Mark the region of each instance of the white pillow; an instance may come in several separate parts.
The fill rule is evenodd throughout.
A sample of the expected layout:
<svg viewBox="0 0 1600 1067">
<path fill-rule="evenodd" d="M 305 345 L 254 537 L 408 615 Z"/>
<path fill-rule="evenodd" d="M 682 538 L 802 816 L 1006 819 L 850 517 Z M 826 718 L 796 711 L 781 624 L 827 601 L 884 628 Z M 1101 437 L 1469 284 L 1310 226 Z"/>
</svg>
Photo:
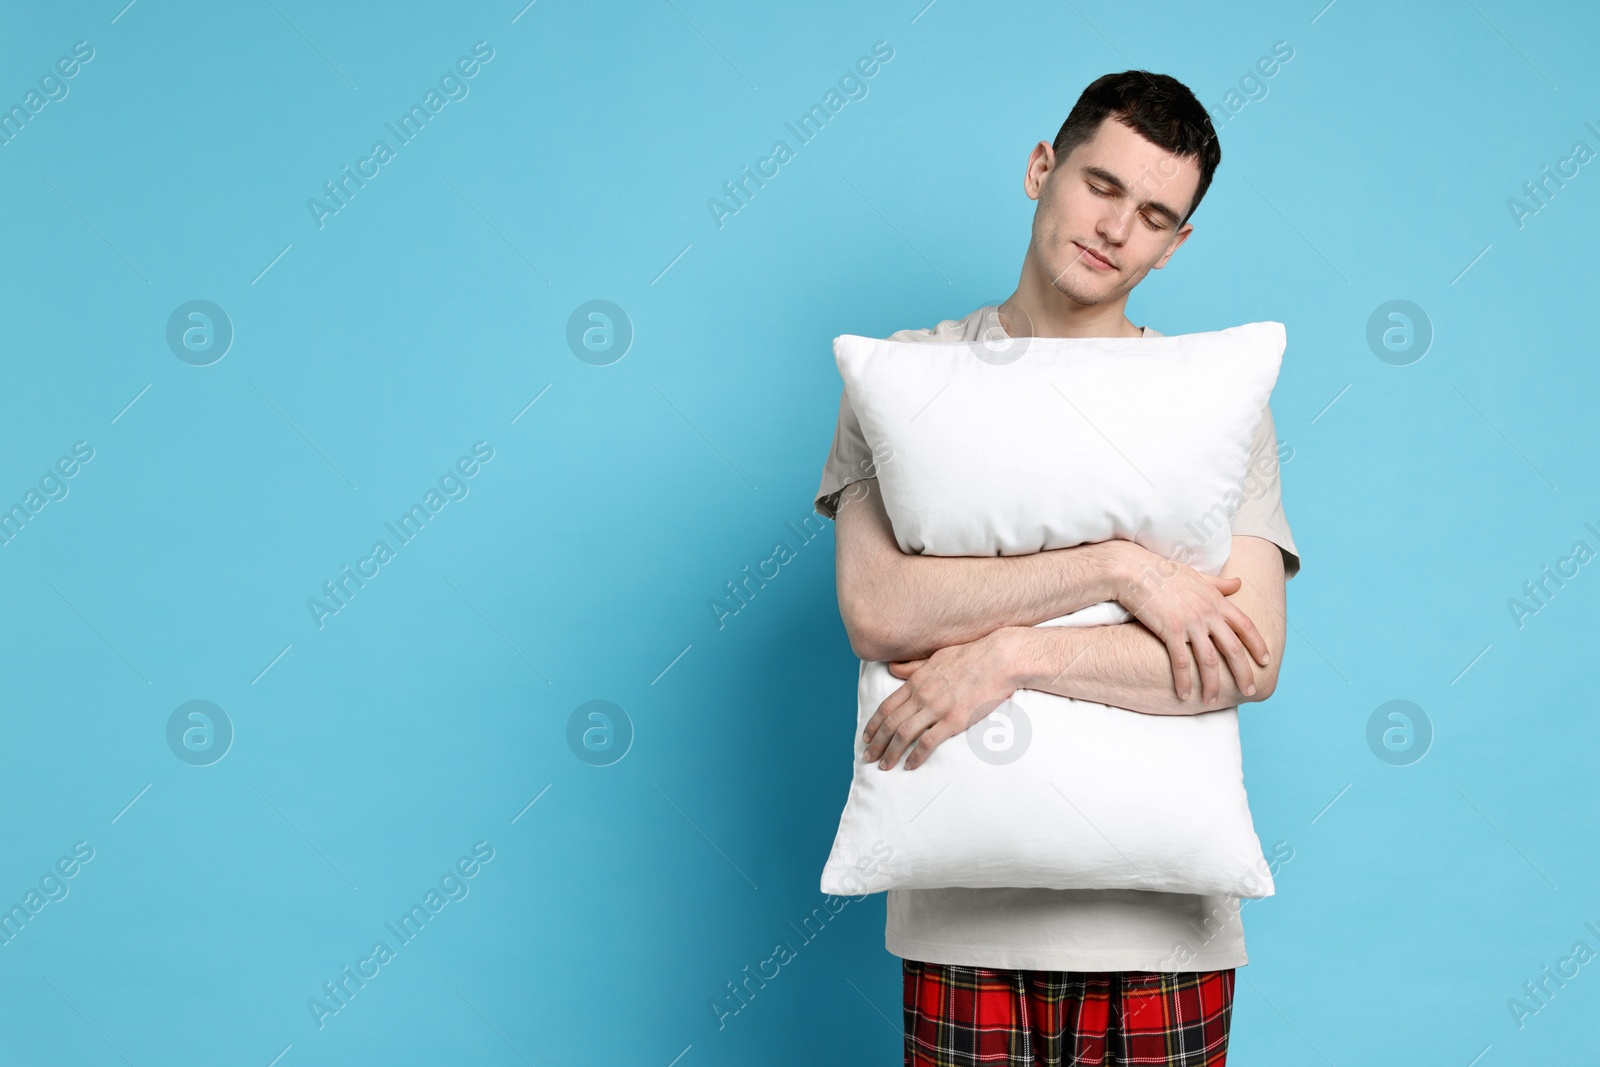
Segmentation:
<svg viewBox="0 0 1600 1067">
<path fill-rule="evenodd" d="M 1216 332 L 1139 338 L 1034 338 L 1011 341 L 1006 351 L 984 342 L 897 342 L 847 335 L 834 340 L 835 358 L 877 468 L 878 484 L 900 548 L 908 552 L 958 556 L 1023 554 L 1120 537 L 1215 576 L 1231 551 L 1231 520 L 1240 503 L 1253 436 L 1275 383 L 1286 341 L 1282 323 L 1256 322 Z M 881 702 L 901 684 L 882 662 L 861 663 L 852 785 L 820 886 L 825 894 L 868 893 L 894 888 L 984 887 L 1128 889 L 1260 898 L 1275 892 L 1245 795 L 1236 708 L 1186 715 L 1154 715 L 1022 689 L 963 735 L 947 739 L 915 770 L 864 763 L 862 730 Z M 1111 600 L 1039 625 L 1102 625 L 1131 619 L 1120 604 Z"/>
</svg>

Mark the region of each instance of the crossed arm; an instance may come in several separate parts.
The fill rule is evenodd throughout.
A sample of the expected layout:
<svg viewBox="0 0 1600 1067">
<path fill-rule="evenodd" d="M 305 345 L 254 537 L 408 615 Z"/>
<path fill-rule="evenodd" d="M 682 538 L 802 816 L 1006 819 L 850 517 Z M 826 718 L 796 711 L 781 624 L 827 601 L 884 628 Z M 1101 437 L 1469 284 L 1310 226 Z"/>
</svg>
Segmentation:
<svg viewBox="0 0 1600 1067">
<path fill-rule="evenodd" d="M 836 521 L 836 568 L 840 609 L 853 649 L 864 659 L 886 661 L 905 684 L 885 701 L 866 726 L 867 757 L 891 768 L 909 748 L 908 770 L 922 761 L 939 743 L 982 718 L 1021 687 L 1154 714 L 1193 714 L 1268 698 L 1274 690 L 1285 642 L 1284 573 L 1280 549 L 1267 539 L 1236 535 L 1221 576 L 1208 576 L 1121 539 L 1014 557 L 935 557 L 901 553 L 873 479 L 853 483 L 842 496 Z M 1036 628 L 1033 624 L 1106 600 L 1119 600 L 1135 621 L 1101 626 Z"/>
</svg>

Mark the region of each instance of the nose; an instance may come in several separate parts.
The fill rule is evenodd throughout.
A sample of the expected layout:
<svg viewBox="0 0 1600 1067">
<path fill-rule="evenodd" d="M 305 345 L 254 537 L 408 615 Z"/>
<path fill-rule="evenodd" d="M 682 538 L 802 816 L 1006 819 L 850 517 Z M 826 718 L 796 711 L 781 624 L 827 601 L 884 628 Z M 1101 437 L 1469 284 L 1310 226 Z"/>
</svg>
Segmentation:
<svg viewBox="0 0 1600 1067">
<path fill-rule="evenodd" d="M 1134 206 L 1130 204 L 1125 205 L 1120 201 L 1108 205 L 1097 228 L 1100 235 L 1109 245 L 1119 246 L 1127 240 L 1134 213 Z"/>
</svg>

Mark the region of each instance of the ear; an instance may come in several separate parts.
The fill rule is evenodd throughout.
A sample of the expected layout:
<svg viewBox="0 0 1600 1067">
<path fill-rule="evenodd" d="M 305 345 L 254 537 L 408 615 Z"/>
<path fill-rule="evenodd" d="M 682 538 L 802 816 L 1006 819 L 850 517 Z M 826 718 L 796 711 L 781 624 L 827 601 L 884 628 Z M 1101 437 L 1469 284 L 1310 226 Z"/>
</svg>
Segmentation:
<svg viewBox="0 0 1600 1067">
<path fill-rule="evenodd" d="M 1172 242 L 1157 262 L 1153 264 L 1152 269 L 1160 269 L 1164 267 L 1175 252 L 1188 238 L 1194 228 L 1192 224 L 1186 223 L 1181 226 Z"/>
<path fill-rule="evenodd" d="M 1038 200 L 1045 180 L 1055 168 L 1055 158 L 1053 149 L 1050 143 L 1041 141 L 1036 144 L 1029 156 L 1024 178 L 1024 190 L 1029 199 Z"/>
</svg>

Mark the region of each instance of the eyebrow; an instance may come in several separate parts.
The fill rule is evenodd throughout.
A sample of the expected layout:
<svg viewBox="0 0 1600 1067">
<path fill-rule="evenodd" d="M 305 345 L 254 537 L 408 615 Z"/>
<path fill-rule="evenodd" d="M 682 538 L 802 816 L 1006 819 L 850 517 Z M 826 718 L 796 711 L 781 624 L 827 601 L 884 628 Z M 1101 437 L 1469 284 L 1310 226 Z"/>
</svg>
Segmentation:
<svg viewBox="0 0 1600 1067">
<path fill-rule="evenodd" d="M 1094 177 L 1112 186 L 1120 192 L 1127 193 L 1127 186 L 1115 175 L 1099 167 L 1092 165 L 1085 165 L 1082 169 L 1084 173 Z M 1175 226 L 1181 224 L 1181 216 L 1167 205 L 1155 200 L 1146 200 L 1142 206 L 1147 207 L 1165 217 Z"/>
</svg>

